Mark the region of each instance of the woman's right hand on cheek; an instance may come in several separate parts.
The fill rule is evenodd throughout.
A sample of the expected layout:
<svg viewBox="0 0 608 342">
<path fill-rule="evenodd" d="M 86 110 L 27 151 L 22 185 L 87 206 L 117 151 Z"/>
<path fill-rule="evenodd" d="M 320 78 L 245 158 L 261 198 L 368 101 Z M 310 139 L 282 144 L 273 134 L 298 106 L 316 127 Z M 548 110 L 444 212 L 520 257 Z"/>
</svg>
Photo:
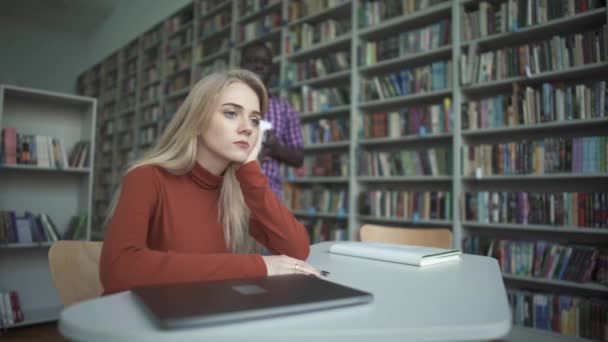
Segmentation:
<svg viewBox="0 0 608 342">
<path fill-rule="evenodd" d="M 262 258 L 265 263 L 267 270 L 267 275 L 269 276 L 291 274 L 305 274 L 314 275 L 320 277 L 321 275 L 319 270 L 313 267 L 305 262 L 298 259 L 292 258 L 285 255 L 278 255 L 274 256 L 262 256 Z"/>
</svg>

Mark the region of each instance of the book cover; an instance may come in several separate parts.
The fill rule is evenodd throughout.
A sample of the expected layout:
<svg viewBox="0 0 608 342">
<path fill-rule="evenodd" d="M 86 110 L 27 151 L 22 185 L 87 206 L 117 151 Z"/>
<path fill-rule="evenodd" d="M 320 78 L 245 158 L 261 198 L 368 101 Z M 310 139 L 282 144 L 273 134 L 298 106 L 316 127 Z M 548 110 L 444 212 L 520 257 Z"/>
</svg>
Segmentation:
<svg viewBox="0 0 608 342">
<path fill-rule="evenodd" d="M 349 242 L 335 244 L 330 247 L 330 253 L 377 260 L 399 263 L 417 266 L 423 266 L 460 260 L 461 251 L 454 249 L 446 249 L 431 247 L 392 244 L 388 243 L 368 242 Z"/>
</svg>

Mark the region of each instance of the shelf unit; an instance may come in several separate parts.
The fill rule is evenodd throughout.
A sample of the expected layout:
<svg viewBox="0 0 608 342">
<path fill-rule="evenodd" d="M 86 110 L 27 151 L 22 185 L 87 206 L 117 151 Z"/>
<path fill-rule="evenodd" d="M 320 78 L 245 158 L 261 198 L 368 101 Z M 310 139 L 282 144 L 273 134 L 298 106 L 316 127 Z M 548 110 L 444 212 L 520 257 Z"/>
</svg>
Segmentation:
<svg viewBox="0 0 608 342">
<path fill-rule="evenodd" d="M 298 218 L 334 220 L 347 229 L 348 238 L 355 238 L 359 227 L 367 221 L 395 226 L 452 228 L 455 247 L 460 248 L 463 239 L 478 235 L 538 239 L 545 239 L 561 243 L 580 243 L 603 247 L 606 233 L 603 228 L 556 227 L 549 225 L 470 222 L 463 215 L 463 193 L 471 191 L 501 191 L 512 189 L 531 191 L 607 191 L 606 172 L 468 176 L 462 173 L 462 148 L 466 145 L 496 144 L 557 137 L 606 136 L 608 117 L 580 118 L 496 127 L 472 128 L 463 126 L 467 117 L 462 105 L 503 94 L 511 94 L 515 83 L 521 88 L 542 88 L 543 83 L 579 84 L 583 81 L 608 80 L 608 64 L 605 59 L 560 69 L 512 76 L 485 82 L 466 82 L 461 71 L 467 58 L 482 53 L 577 33 L 606 24 L 608 15 L 605 7 L 556 18 L 503 33 L 496 33 L 465 39 L 466 14 L 489 4 L 499 6 L 508 0 L 487 1 L 477 0 L 427 1 L 427 8 L 407 8 L 365 25 L 375 3 L 358 0 L 338 0 L 325 2 L 328 8 L 304 8 L 312 5 L 306 1 L 286 0 L 249 1 L 245 0 L 221 1 L 195 0 L 176 15 L 193 7 L 194 31 L 191 44 L 193 48 L 190 83 L 183 90 L 167 91 L 169 77 L 166 70 L 159 71 L 160 92 L 157 102 L 161 112 L 156 120 L 143 120 L 143 111 L 148 103 L 140 100 L 136 105 L 136 120 L 142 127 L 155 127 L 147 142 L 154 142 L 174 107 L 175 102 L 186 94 L 190 86 L 208 71 L 240 65 L 240 51 L 249 44 L 262 41 L 270 45 L 275 54 L 270 92 L 288 99 L 298 109 L 303 127 L 342 121 L 348 136 L 341 140 L 308 140 L 303 152 L 308 159 L 328 152 L 347 155 L 348 176 L 296 176 L 291 172 L 284 179 L 289 188 L 330 190 L 345 189 L 348 200 L 341 213 L 299 207 L 293 211 Z M 418 217 L 381 217 L 362 215 L 359 205 L 361 195 L 374 190 L 422 192 L 429 191 L 445 196 L 448 192 L 449 218 L 422 220 Z M 359 160 L 364 152 L 415 151 L 422 154 L 431 149 L 445 149 L 452 157 L 446 173 L 417 172 L 407 176 L 372 176 L 359 174 Z M 374 136 L 361 133 L 373 113 L 401 111 L 405 109 L 428 113 L 438 110 L 445 115 L 443 130 L 420 129 Z M 390 88 L 383 80 L 406 69 L 430 70 L 431 84 L 435 66 L 444 80 L 439 87 L 430 86 L 381 96 L 367 96 L 376 84 Z M 102 163 L 104 154 L 99 152 L 96 183 L 102 185 L 96 195 L 106 206 L 120 171 L 125 166 L 116 163 L 118 151 L 116 134 L 104 135 L 103 126 L 99 125 L 99 151 L 105 141 L 112 147 L 105 155 L 112 156 L 114 163 Z M 93 92 L 99 88 L 100 113 L 111 105 L 112 93 L 105 85 L 111 77 L 112 57 L 126 54 L 122 49 L 81 76 L 82 91 Z M 369 61 L 367 44 L 413 34 L 422 30 L 449 35 L 422 46 L 396 45 L 399 49 Z M 562 294 L 599 294 L 584 287 L 504 275 L 508 286 L 515 283 L 533 288 L 553 289 Z M 302 98 L 315 96 L 315 90 L 342 87 L 347 89 L 348 101 L 338 102 L 311 101 L 314 105 L 305 104 Z M 348 64 L 328 64 L 341 67 L 313 74 L 306 65 L 341 52 L 346 53 Z M 325 35 L 302 35 L 304 31 L 329 20 L 342 21 L 349 24 L 343 32 L 335 27 Z M 169 38 L 168 20 L 159 23 L 162 67 L 166 69 L 167 47 Z M 148 145 L 142 145 L 139 131 L 134 155 L 139 157 Z M 223 23 L 206 30 L 200 29 L 209 19 Z M 212 47 L 205 53 L 199 52 L 201 43 Z M 103 237 L 101 225 L 97 225 L 98 237 Z M 525 334 L 531 329 L 523 328 L 515 334 Z M 145 49 L 145 43 L 140 43 L 140 55 Z M 393 126 L 387 120 L 387 132 Z"/>
<path fill-rule="evenodd" d="M 91 222 L 93 183 L 93 167 L 74 168 L 70 167 L 61 169 L 21 164 L 0 164 L 0 211 L 14 211 L 18 217 L 24 215 L 25 211 L 30 211 L 35 215 L 46 213 L 55 224 L 60 234 L 65 234 L 72 216 L 84 214 L 89 215 L 85 228 L 84 238 L 88 241 L 91 237 Z M 95 146 L 96 98 L 78 96 L 0 84 L 0 129 L 15 128 L 18 134 L 51 136 L 60 139 L 67 154 L 71 152 L 79 141 L 89 141 L 89 165 L 93 165 Z M 55 289 L 49 270 L 47 256 L 52 242 L 36 242 L 32 243 L 18 243 L 0 244 L 0 289 L 6 291 L 17 290 L 25 320 L 10 327 L 23 326 L 56 320 L 63 306 Z M 100 79 L 89 76 L 89 93 L 100 87 Z"/>
</svg>

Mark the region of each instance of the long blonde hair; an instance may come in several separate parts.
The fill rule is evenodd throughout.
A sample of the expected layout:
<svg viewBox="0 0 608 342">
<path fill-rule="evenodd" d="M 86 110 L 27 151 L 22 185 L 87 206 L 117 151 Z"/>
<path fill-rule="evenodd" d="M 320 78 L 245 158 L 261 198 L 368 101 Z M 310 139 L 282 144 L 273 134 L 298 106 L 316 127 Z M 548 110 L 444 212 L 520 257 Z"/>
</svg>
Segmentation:
<svg viewBox="0 0 608 342">
<path fill-rule="evenodd" d="M 135 168 L 147 165 L 153 165 L 158 166 L 176 175 L 183 175 L 190 171 L 195 164 L 197 155 L 197 137 L 201 131 L 205 132 L 216 109 L 219 97 L 228 86 L 234 83 L 241 82 L 248 86 L 257 94 L 260 104 L 260 113 L 266 113 L 268 104 L 268 96 L 264 85 L 255 73 L 245 70 L 238 69 L 228 71 L 216 72 L 209 75 L 197 82 L 163 132 L 157 144 L 140 159 L 130 164 L 124 173 L 123 177 Z M 250 212 L 245 203 L 239 183 L 236 178 L 235 173 L 238 166 L 233 163 L 229 165 L 224 174 L 220 192 L 218 218 L 223 225 L 226 246 L 235 253 L 250 253 L 259 251 L 261 246 L 248 234 Z M 121 190 L 119 186 L 109 207 L 106 219 L 106 226 L 113 215 Z"/>
</svg>

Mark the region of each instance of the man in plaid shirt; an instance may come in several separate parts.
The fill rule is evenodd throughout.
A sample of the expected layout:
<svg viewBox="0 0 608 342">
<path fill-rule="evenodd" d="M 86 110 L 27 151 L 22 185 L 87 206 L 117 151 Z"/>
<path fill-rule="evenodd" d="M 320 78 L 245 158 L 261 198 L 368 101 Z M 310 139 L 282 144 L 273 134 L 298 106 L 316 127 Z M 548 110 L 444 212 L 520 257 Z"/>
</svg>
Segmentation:
<svg viewBox="0 0 608 342">
<path fill-rule="evenodd" d="M 273 124 L 273 131 L 268 131 L 261 155 L 262 165 L 262 170 L 269 180 L 270 188 L 282 199 L 282 181 L 280 171 L 280 163 L 284 163 L 289 166 L 300 167 L 303 162 L 303 142 L 299 118 L 296 112 L 286 100 L 269 94 L 268 111 L 263 118 Z M 273 56 L 270 48 L 263 43 L 255 43 L 245 47 L 242 51 L 241 60 L 241 67 L 256 73 L 262 79 L 268 91 L 271 74 Z"/>
</svg>

